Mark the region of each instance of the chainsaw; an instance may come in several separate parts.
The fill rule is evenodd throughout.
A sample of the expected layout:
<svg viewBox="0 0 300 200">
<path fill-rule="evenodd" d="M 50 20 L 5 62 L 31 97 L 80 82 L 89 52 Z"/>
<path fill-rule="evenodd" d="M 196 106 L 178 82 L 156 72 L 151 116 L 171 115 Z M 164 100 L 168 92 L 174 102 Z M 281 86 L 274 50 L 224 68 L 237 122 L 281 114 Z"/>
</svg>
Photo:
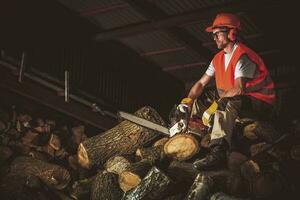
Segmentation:
<svg viewBox="0 0 300 200">
<path fill-rule="evenodd" d="M 176 123 L 169 128 L 166 127 L 147 120 L 136 116 L 132 114 L 121 111 L 119 111 L 118 114 L 119 117 L 126 120 L 130 121 L 134 123 L 150 129 L 161 133 L 170 137 L 172 137 L 177 134 L 180 133 L 188 133 L 200 136 L 201 138 L 202 136 L 202 134 L 189 129 L 188 124 L 189 121 L 188 116 L 185 117 L 181 119 Z"/>
</svg>

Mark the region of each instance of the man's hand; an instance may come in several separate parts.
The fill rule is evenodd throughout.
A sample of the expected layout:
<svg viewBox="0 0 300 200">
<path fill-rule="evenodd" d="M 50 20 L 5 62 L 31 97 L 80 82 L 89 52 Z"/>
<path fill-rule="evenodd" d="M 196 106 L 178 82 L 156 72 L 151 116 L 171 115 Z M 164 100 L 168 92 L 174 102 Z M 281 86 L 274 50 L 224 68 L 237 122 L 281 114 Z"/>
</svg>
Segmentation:
<svg viewBox="0 0 300 200">
<path fill-rule="evenodd" d="M 202 121 L 204 125 L 210 127 L 210 124 L 211 118 L 214 114 L 218 107 L 218 105 L 216 101 L 214 101 L 207 110 L 205 110 L 202 116 Z"/>
<path fill-rule="evenodd" d="M 177 106 L 177 110 L 178 110 L 183 113 L 187 113 L 190 112 L 193 102 L 193 99 L 192 99 L 188 97 L 183 99 L 182 99 L 180 104 Z"/>
</svg>

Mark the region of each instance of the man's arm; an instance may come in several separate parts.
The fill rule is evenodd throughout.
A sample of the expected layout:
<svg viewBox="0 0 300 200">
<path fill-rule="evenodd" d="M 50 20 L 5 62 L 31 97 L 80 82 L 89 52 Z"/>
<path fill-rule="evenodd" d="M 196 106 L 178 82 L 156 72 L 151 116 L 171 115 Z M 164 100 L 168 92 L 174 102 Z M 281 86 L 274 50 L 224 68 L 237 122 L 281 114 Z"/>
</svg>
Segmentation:
<svg viewBox="0 0 300 200">
<path fill-rule="evenodd" d="M 231 97 L 239 95 L 243 95 L 245 91 L 245 87 L 247 79 L 248 78 L 242 77 L 238 77 L 240 78 L 235 79 L 234 87 L 226 92 L 221 97 L 221 98 L 226 97 Z"/>
<path fill-rule="evenodd" d="M 196 82 L 191 89 L 188 95 L 188 97 L 194 100 L 196 99 L 202 94 L 203 90 L 208 83 L 211 79 L 212 77 L 206 74 L 204 74 L 201 78 L 201 79 Z"/>
</svg>

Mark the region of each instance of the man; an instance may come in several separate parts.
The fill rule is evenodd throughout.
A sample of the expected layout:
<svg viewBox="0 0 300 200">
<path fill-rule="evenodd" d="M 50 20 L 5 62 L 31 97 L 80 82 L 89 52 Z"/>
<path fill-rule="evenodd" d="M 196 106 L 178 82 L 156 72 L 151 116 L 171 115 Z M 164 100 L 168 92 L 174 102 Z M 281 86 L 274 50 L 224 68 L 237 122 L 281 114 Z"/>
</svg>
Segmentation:
<svg viewBox="0 0 300 200">
<path fill-rule="evenodd" d="M 254 52 L 237 39 L 237 35 L 240 28 L 240 22 L 237 16 L 229 13 L 221 13 L 216 16 L 212 26 L 205 28 L 207 32 L 212 33 L 213 38 L 217 46 L 221 51 L 215 55 L 206 72 L 192 87 L 187 97 L 183 99 L 178 108 L 187 107 L 190 109 L 193 103 L 202 93 L 205 87 L 214 76 L 219 97 L 216 106 L 217 110 L 214 113 L 213 118 L 209 120 L 212 125 L 211 133 L 210 152 L 205 158 L 194 162 L 194 167 L 200 170 L 208 170 L 223 166 L 226 162 L 226 152 L 231 143 L 233 128 L 237 117 L 254 117 L 263 118 L 271 112 L 275 96 L 274 85 L 262 59 Z M 202 119 L 208 120 L 204 114 Z"/>
</svg>

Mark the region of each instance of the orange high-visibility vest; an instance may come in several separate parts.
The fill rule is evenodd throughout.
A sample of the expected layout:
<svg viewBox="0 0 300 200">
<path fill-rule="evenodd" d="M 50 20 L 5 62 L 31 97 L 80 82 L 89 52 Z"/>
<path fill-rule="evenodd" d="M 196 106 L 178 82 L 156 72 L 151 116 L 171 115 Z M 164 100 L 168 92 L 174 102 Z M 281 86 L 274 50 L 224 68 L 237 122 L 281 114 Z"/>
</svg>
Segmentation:
<svg viewBox="0 0 300 200">
<path fill-rule="evenodd" d="M 225 92 L 233 88 L 234 84 L 234 74 L 236 65 L 241 56 L 245 54 L 249 57 L 249 59 L 257 65 L 256 71 L 258 71 L 259 75 L 253 79 L 246 82 L 245 95 L 248 95 L 268 103 L 272 104 L 275 98 L 274 84 L 264 63 L 260 56 L 258 55 L 252 50 L 247 47 L 242 43 L 238 43 L 238 45 L 233 54 L 226 70 L 224 64 L 225 64 L 224 59 L 224 51 L 221 51 L 215 55 L 212 62 L 215 69 L 215 73 L 216 85 L 220 96 L 224 92 Z"/>
</svg>

